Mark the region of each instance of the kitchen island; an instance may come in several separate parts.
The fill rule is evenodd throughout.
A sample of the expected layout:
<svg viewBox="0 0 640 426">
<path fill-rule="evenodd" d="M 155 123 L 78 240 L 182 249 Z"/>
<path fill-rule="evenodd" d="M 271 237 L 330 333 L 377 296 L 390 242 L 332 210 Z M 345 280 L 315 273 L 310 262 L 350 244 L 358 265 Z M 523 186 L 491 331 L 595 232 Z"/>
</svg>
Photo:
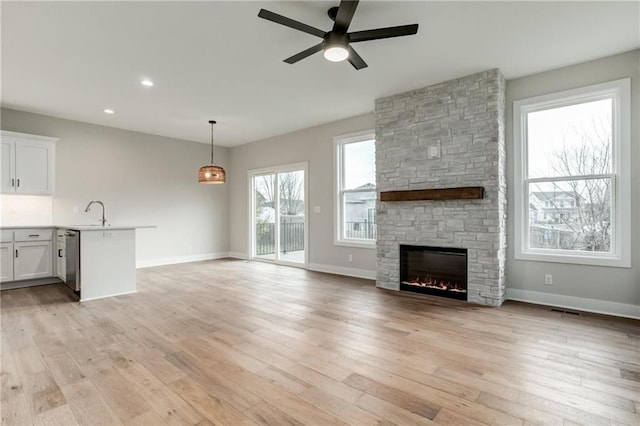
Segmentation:
<svg viewBox="0 0 640 426">
<path fill-rule="evenodd" d="M 119 227 L 86 226 L 88 227 L 76 227 L 70 229 L 79 231 L 80 237 L 79 271 L 80 275 L 80 302 L 136 292 L 135 228 Z"/>
<path fill-rule="evenodd" d="M 3 233 L 22 234 L 24 230 L 32 230 L 28 235 L 41 235 L 45 234 L 44 230 L 54 230 L 67 231 L 80 239 L 73 254 L 75 267 L 73 271 L 79 280 L 79 291 L 75 291 L 81 302 L 137 292 L 136 277 L 135 236 L 135 228 L 151 228 L 155 226 L 108 226 L 78 225 L 52 225 L 50 226 L 25 226 L 1 227 Z M 50 268 L 52 272 L 49 283 L 69 280 L 66 273 L 61 273 L 59 265 L 57 268 Z M 17 283 L 17 286 L 34 285 L 46 283 L 41 279 L 34 281 L 15 281 L 9 285 Z M 61 249 L 56 250 L 50 250 L 45 253 L 55 252 L 55 256 L 71 255 L 71 248 Z M 39 262 L 51 262 L 55 265 L 54 258 L 48 259 L 44 253 Z M 14 251 L 17 259 L 19 251 Z"/>
</svg>

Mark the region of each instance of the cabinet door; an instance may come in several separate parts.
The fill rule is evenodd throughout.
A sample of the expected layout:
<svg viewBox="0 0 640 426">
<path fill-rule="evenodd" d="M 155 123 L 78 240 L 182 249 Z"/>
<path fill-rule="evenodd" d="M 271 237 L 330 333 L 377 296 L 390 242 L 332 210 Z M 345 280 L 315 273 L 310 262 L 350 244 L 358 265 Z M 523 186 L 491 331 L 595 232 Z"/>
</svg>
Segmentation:
<svg viewBox="0 0 640 426">
<path fill-rule="evenodd" d="M 1 161 L 0 176 L 1 184 L 0 191 L 3 193 L 15 193 L 15 172 L 14 168 L 15 162 L 15 142 L 7 137 L 3 137 L 1 143 L 0 159 Z"/>
<path fill-rule="evenodd" d="M 36 241 L 34 242 L 14 243 L 15 256 L 14 263 L 14 280 L 20 280 L 53 277 L 53 266 L 52 245 L 52 241 Z"/>
<path fill-rule="evenodd" d="M 13 243 L 2 243 L 0 246 L 0 282 L 12 281 L 14 278 L 14 254 Z"/>
<path fill-rule="evenodd" d="M 66 281 L 66 267 L 65 242 L 58 240 L 57 243 L 56 256 L 56 276 L 62 280 L 62 281 Z"/>
<path fill-rule="evenodd" d="M 53 193 L 53 144 L 49 142 L 25 139 L 16 139 L 15 169 L 16 183 L 16 193 L 39 195 L 47 195 Z"/>
</svg>

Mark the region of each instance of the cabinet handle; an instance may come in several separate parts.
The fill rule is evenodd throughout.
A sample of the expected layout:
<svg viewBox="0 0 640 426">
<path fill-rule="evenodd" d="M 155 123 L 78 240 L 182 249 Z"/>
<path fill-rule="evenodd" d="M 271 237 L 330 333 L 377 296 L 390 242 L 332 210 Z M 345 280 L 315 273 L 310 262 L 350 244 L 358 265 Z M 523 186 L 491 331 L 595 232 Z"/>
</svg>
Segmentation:
<svg viewBox="0 0 640 426">
<path fill-rule="evenodd" d="M 15 185 L 15 180 L 13 177 L 11 180 L 11 187 L 14 187 Z"/>
<path fill-rule="evenodd" d="M 62 249 L 58 249 L 58 257 L 63 257 L 62 254 Z"/>
<path fill-rule="evenodd" d="M 18 249 L 15 249 L 15 257 L 18 258 Z"/>
<path fill-rule="evenodd" d="M 41 235 L 39 234 L 29 234 L 28 237 L 38 237 Z"/>
<path fill-rule="evenodd" d="M 20 185 L 20 179 L 17 179 L 17 187 L 21 186 Z"/>
</svg>

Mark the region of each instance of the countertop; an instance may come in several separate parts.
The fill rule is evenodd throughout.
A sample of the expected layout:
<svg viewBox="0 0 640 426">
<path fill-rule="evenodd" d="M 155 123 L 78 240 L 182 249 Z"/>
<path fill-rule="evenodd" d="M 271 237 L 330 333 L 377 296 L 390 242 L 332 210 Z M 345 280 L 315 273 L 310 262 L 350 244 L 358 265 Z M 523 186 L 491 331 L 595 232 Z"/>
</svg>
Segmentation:
<svg viewBox="0 0 640 426">
<path fill-rule="evenodd" d="M 81 231 L 93 231 L 116 230 L 126 230 L 144 228 L 156 228 L 156 225 L 108 225 L 104 227 L 100 225 L 59 225 L 54 224 L 50 225 L 41 225 L 19 226 L 1 226 L 0 230 L 19 229 L 49 229 L 53 228 L 66 229 Z"/>
</svg>

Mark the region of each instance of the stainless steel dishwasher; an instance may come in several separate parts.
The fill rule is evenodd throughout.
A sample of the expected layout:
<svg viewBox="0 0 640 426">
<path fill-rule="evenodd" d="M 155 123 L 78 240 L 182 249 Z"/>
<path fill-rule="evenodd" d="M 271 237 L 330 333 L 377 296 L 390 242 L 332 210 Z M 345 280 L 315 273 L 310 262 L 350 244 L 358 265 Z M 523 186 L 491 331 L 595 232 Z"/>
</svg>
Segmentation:
<svg viewBox="0 0 640 426">
<path fill-rule="evenodd" d="M 65 284 L 76 292 L 80 291 L 81 284 L 80 257 L 80 231 L 65 230 L 65 244 L 66 266 L 66 277 Z"/>
</svg>

